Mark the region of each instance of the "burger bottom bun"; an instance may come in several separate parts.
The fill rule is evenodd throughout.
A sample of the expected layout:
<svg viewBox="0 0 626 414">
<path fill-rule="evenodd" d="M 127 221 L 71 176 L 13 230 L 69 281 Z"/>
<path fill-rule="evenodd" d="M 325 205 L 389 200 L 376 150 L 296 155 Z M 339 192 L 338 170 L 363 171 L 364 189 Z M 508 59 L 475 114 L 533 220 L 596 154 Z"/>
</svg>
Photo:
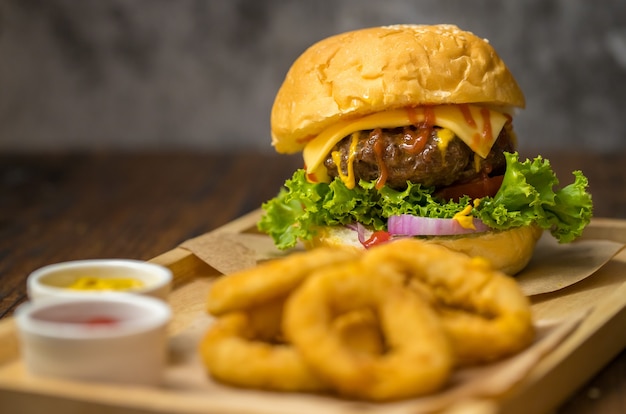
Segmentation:
<svg viewBox="0 0 626 414">
<path fill-rule="evenodd" d="M 439 244 L 452 250 L 464 253 L 472 257 L 482 257 L 489 261 L 494 268 L 512 276 L 524 269 L 532 257 L 535 246 L 543 231 L 539 226 L 529 225 L 502 231 L 495 231 L 459 236 L 444 236 L 423 238 L 424 242 Z M 342 226 L 330 227 L 320 227 L 313 239 L 304 244 L 307 249 L 324 246 L 329 247 L 349 247 L 357 249 L 364 249 L 363 245 L 359 242 L 357 232 Z"/>
</svg>

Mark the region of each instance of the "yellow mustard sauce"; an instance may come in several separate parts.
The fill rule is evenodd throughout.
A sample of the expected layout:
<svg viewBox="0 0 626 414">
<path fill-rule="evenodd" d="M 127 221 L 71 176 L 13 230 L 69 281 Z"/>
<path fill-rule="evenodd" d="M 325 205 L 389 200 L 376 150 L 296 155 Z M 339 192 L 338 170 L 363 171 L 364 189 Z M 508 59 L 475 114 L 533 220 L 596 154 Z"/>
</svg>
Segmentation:
<svg viewBox="0 0 626 414">
<path fill-rule="evenodd" d="M 471 229 L 475 230 L 475 226 L 473 222 L 473 218 L 470 214 L 472 210 L 472 206 L 468 204 L 462 211 L 457 213 L 453 216 L 453 220 L 456 220 L 460 225 L 462 227 L 466 229 Z"/>
<path fill-rule="evenodd" d="M 90 276 L 85 276 L 77 279 L 71 284 L 67 288 L 78 290 L 129 290 L 139 288 L 143 286 L 143 284 L 140 280 L 129 278 L 102 278 Z"/>
</svg>

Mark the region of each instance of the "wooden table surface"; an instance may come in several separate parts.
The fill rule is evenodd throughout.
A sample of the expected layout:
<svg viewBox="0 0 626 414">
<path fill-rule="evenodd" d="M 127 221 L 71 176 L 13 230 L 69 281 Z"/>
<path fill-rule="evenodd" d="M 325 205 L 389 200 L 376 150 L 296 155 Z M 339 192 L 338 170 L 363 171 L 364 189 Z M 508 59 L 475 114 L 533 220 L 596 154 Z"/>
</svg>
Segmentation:
<svg viewBox="0 0 626 414">
<path fill-rule="evenodd" d="M 274 196 L 282 183 L 302 162 L 300 156 L 245 153 L 209 154 L 204 153 L 140 154 L 99 153 L 90 155 L 66 154 L 44 155 L 1 155 L 0 163 L 0 317 L 9 317 L 17 305 L 26 300 L 25 279 L 30 272 L 44 265 L 69 260 L 92 258 L 120 258 L 149 259 L 173 248 L 185 240 L 209 231 L 259 207 L 261 202 Z M 590 190 L 594 198 L 595 216 L 626 219 L 626 153 L 597 155 L 578 152 L 569 153 L 544 152 L 544 157 L 550 160 L 562 183 L 572 182 L 571 170 L 581 169 L 590 180 Z M 559 413 L 626 413 L 626 350 L 560 406 Z M 534 152 L 526 151 L 522 156 L 534 156 Z"/>
</svg>

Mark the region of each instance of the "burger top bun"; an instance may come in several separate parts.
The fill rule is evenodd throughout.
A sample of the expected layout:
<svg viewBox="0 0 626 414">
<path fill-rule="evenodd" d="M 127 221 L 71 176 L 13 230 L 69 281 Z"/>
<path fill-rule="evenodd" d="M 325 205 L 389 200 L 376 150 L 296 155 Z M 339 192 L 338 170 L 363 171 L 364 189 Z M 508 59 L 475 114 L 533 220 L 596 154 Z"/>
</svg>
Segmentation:
<svg viewBox="0 0 626 414">
<path fill-rule="evenodd" d="M 509 108 L 526 106 L 524 96 L 509 70 L 488 42 L 453 25 L 397 25 L 358 30 L 329 37 L 311 46 L 294 62 L 276 96 L 271 115 L 272 144 L 279 153 L 294 153 L 302 150 L 309 139 L 315 136 L 341 118 L 358 117 L 386 110 L 418 105 L 441 104 L 478 103 Z"/>
<path fill-rule="evenodd" d="M 452 250 L 464 253 L 472 257 L 482 257 L 491 263 L 493 268 L 510 275 L 514 275 L 526 267 L 532 257 L 535 246 L 544 230 L 534 225 L 530 225 L 502 231 L 495 231 L 470 235 L 464 235 L 460 237 L 434 237 L 423 239 L 428 242 L 442 245 Z M 359 241 L 356 231 L 340 226 L 319 228 L 315 237 L 304 246 L 308 249 L 324 246 L 337 247 L 353 247 L 357 249 L 363 249 L 363 245 Z"/>
</svg>

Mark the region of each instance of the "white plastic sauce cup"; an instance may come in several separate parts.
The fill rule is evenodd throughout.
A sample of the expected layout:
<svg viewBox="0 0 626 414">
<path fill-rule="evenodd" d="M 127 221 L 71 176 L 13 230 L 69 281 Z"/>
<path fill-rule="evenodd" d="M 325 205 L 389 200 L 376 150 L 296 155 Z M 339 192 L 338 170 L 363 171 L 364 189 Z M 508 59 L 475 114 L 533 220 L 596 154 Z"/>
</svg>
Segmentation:
<svg viewBox="0 0 626 414">
<path fill-rule="evenodd" d="M 22 357 L 29 372 L 33 374 L 83 380 L 156 385 L 160 383 L 167 360 L 167 324 L 171 317 L 171 310 L 164 301 L 148 297 L 121 293 L 113 294 L 79 298 L 46 298 L 23 304 L 15 311 L 15 319 L 18 329 Z"/>
<path fill-rule="evenodd" d="M 142 286 L 123 292 L 155 297 L 165 300 L 171 291 L 172 273 L 168 268 L 153 263 L 136 260 L 122 259 L 90 259 L 64 262 L 48 265 L 34 271 L 27 277 L 27 291 L 30 300 L 36 301 L 42 298 L 55 297 L 78 297 L 86 295 L 104 295 L 110 293 L 110 290 L 76 290 L 68 287 L 82 277 L 92 277 L 100 279 L 114 278 L 131 279 L 139 281 Z"/>
</svg>

